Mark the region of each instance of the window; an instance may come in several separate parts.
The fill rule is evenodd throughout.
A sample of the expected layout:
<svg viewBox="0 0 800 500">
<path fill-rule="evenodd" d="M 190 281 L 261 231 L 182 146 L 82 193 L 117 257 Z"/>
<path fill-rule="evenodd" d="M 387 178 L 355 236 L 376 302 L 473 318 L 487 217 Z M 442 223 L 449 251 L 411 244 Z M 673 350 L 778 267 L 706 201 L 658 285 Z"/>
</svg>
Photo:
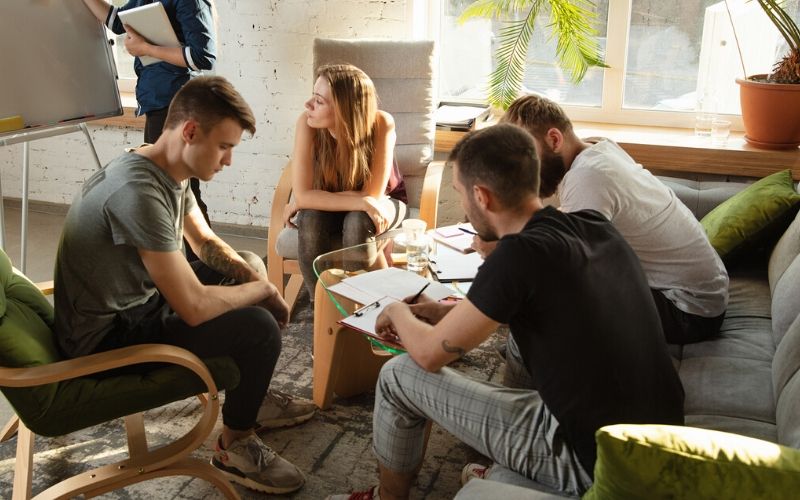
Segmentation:
<svg viewBox="0 0 800 500">
<path fill-rule="evenodd" d="M 740 127 L 739 92 L 735 79 L 742 76 L 742 68 L 725 2 L 718 0 L 681 0 L 674 2 L 659 0 L 595 0 L 599 46 L 603 48 L 608 69 L 591 69 L 580 84 L 574 86 L 555 63 L 555 40 L 548 40 L 549 11 L 540 15 L 528 52 L 526 73 L 523 82 L 524 89 L 539 92 L 562 104 L 574 119 L 618 123 L 692 127 L 699 99 L 716 113 L 729 114 L 736 125 Z M 442 100 L 483 100 L 485 96 L 485 77 L 491 72 L 498 34 L 504 23 L 495 20 L 479 19 L 460 24 L 455 21 L 471 0 L 446 0 L 431 10 L 431 25 L 440 45 L 439 94 Z M 774 62 L 788 50 L 785 42 L 755 1 L 728 0 L 742 49 L 747 75 L 768 72 Z M 800 0 L 787 0 L 784 5 L 796 20 L 800 17 Z"/>
</svg>

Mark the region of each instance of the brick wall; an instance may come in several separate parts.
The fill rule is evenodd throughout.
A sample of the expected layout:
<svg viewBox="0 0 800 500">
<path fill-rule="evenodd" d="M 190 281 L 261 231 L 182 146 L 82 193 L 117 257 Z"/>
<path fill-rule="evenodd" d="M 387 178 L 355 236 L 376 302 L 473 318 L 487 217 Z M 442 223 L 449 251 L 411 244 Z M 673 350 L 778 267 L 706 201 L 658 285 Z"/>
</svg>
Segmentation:
<svg viewBox="0 0 800 500">
<path fill-rule="evenodd" d="M 217 0 L 220 51 L 217 73 L 231 80 L 252 106 L 258 120 L 256 136 L 243 141 L 234 153 L 234 163 L 202 188 L 214 222 L 244 225 L 268 226 L 271 201 L 275 185 L 291 151 L 294 123 L 311 90 L 312 39 L 317 36 L 348 38 L 365 37 L 402 39 L 411 33 L 408 4 L 414 0 Z M 78 133 L 31 142 L 30 200 L 68 204 L 85 179 L 94 171 L 95 165 L 82 134 Z M 102 163 L 106 163 L 123 149 L 141 143 L 142 131 L 114 127 L 89 125 L 90 131 Z M 0 168 L 3 196 L 21 197 L 22 145 L 0 147 Z"/>
</svg>

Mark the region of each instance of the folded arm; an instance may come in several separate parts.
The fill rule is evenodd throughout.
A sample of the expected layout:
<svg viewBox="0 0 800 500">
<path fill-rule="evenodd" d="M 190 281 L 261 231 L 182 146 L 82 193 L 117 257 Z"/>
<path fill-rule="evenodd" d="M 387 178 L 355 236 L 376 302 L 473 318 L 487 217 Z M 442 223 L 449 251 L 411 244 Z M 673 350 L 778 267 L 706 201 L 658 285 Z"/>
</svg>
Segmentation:
<svg viewBox="0 0 800 500">
<path fill-rule="evenodd" d="M 244 285 L 252 285 L 251 289 L 266 291 L 266 293 L 242 296 L 241 301 L 231 302 L 228 309 L 222 312 L 250 305 L 258 305 L 266 308 L 271 312 L 281 327 L 285 326 L 289 319 L 289 311 L 288 306 L 272 284 L 262 275 L 254 269 L 231 247 L 220 238 L 210 229 L 198 207 L 195 206 L 184 218 L 184 235 L 192 248 L 203 263 L 223 275 L 233 279 L 241 285 L 220 288 L 237 290 Z M 227 290 L 220 293 L 227 297 Z M 189 320 L 181 316 L 186 322 L 191 324 Z M 205 287 L 212 289 L 221 287 Z M 247 293 L 243 288 L 241 293 Z M 194 275 L 193 271 L 189 268 L 190 272 Z M 173 306 L 173 310 L 179 311 Z"/>
<path fill-rule="evenodd" d="M 292 157 L 293 173 L 292 186 L 294 198 L 292 214 L 301 209 L 311 209 L 333 211 L 364 211 L 371 215 L 379 215 L 376 200 L 385 195 L 393 163 L 393 153 L 396 137 L 393 118 L 388 113 L 379 112 L 377 117 L 375 143 L 370 172 L 370 177 L 361 190 L 355 191 L 331 192 L 313 188 L 314 167 L 312 155 L 315 130 L 307 125 L 305 112 L 297 119 L 294 149 Z"/>
</svg>

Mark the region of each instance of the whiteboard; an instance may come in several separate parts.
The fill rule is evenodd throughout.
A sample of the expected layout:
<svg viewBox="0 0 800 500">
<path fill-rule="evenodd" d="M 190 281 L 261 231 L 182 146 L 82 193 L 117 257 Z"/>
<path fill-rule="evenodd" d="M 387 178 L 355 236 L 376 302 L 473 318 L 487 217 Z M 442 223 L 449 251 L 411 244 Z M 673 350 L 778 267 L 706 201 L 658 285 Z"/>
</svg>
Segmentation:
<svg viewBox="0 0 800 500">
<path fill-rule="evenodd" d="M 66 124 L 73 124 L 106 117 L 121 115 L 123 111 L 116 82 L 116 69 L 104 27 L 80 0 L 0 0 L 0 100 L 0 119 L 18 115 L 22 117 L 27 131 L 37 131 Z M 22 132 L 18 130 L 5 133 L 12 134 Z"/>
</svg>

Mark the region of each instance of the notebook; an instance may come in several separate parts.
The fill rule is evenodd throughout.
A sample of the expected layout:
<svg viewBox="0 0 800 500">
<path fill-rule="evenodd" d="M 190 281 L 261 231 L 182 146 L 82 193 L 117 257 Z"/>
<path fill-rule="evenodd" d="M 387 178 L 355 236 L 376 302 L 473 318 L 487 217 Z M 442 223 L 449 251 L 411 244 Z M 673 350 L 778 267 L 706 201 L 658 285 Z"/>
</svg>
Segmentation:
<svg viewBox="0 0 800 500">
<path fill-rule="evenodd" d="M 468 223 L 460 224 L 445 226 L 431 230 L 429 233 L 436 241 L 455 249 L 463 253 L 471 253 L 475 251 L 471 246 L 473 241 L 473 237 L 475 233 L 473 226 Z"/>
<path fill-rule="evenodd" d="M 163 6 L 160 2 L 156 2 L 139 7 L 119 12 L 118 15 L 123 24 L 130 26 L 152 44 L 164 47 L 180 47 L 181 45 L 170 23 Z M 160 61 L 160 59 L 148 56 L 143 56 L 139 58 L 142 64 L 146 66 Z"/>
</svg>

